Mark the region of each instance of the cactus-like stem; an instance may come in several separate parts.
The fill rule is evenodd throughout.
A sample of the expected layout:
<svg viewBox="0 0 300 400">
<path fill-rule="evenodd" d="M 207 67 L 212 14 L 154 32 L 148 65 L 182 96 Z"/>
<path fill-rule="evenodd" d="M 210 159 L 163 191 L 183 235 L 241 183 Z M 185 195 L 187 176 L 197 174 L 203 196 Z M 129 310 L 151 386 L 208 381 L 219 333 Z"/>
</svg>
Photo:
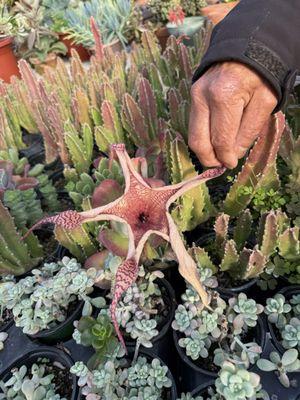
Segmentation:
<svg viewBox="0 0 300 400">
<path fill-rule="evenodd" d="M 275 162 L 280 143 L 280 141 L 285 125 L 284 115 L 280 112 L 271 117 L 269 123 L 264 129 L 249 155 L 241 171 L 238 175 L 227 196 L 224 203 L 224 211 L 231 216 L 236 216 L 243 210 L 244 210 L 251 200 L 256 190 L 263 182 L 267 186 L 276 188 L 278 184 L 278 178 L 275 171 Z M 239 190 L 241 186 L 251 187 L 253 190 L 246 195 L 240 195 Z"/>
</svg>

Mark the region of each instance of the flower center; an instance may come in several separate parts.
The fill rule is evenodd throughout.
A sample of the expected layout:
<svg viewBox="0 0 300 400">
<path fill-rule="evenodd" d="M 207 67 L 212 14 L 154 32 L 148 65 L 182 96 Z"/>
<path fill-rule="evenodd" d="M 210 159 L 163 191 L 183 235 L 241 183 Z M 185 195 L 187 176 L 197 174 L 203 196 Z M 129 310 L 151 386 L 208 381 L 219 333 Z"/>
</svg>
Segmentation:
<svg viewBox="0 0 300 400">
<path fill-rule="evenodd" d="M 147 223 L 149 219 L 149 215 L 143 212 L 141 212 L 138 217 L 139 221 L 142 223 Z"/>
</svg>

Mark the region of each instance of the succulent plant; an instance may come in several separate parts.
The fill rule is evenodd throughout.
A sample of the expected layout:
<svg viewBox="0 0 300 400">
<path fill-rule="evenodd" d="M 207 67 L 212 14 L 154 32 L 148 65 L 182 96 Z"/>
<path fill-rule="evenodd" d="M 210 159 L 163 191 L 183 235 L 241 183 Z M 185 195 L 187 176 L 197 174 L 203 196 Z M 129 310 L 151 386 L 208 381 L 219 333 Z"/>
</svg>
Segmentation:
<svg viewBox="0 0 300 400">
<path fill-rule="evenodd" d="M 258 316 L 263 310 L 263 307 L 242 293 L 238 297 L 234 297 L 228 300 L 228 304 L 224 301 L 216 291 L 210 291 L 210 304 L 208 308 L 204 308 L 198 295 L 189 287 L 182 296 L 183 304 L 179 304 L 175 313 L 175 318 L 172 324 L 173 329 L 180 332 L 179 339 L 179 345 L 184 348 L 187 355 L 193 360 L 198 360 L 201 358 L 213 357 L 213 364 L 218 367 L 221 367 L 225 361 L 233 361 L 247 369 L 251 364 L 255 364 L 263 349 L 255 342 L 244 343 L 243 339 L 250 328 L 256 327 Z"/>
<path fill-rule="evenodd" d="M 224 397 L 225 400 L 236 400 L 249 399 L 253 400 L 257 398 L 256 395 L 261 388 L 260 383 L 260 377 L 256 374 L 248 371 L 244 368 L 227 361 L 225 361 L 220 371 L 219 376 L 215 381 L 215 385 L 217 393 Z"/>
<path fill-rule="evenodd" d="M 285 120 L 283 114 L 277 114 L 277 116 L 270 121 L 269 126 L 265 127 L 265 132 L 263 132 L 245 162 L 241 171 L 232 185 L 224 203 L 224 212 L 232 216 L 236 216 L 245 209 L 260 188 L 277 190 L 279 186 L 279 179 L 276 170 L 276 158 L 280 143 L 280 140 L 285 127 Z M 243 186 L 251 189 L 241 193 L 241 186 Z"/>
<path fill-rule="evenodd" d="M 99 27 L 104 45 L 105 44 L 109 44 L 118 39 L 124 44 L 127 42 L 126 37 L 132 16 L 133 18 L 133 4 L 131 0 L 110 0 L 105 3 L 100 3 L 96 0 L 91 0 L 84 2 L 81 0 L 76 8 L 68 8 L 61 17 L 64 23 L 61 31 L 68 34 L 69 38 L 75 42 L 91 48 L 94 46 L 94 38 L 90 28 L 90 18 L 94 17 L 96 23 Z"/>
<path fill-rule="evenodd" d="M 262 359 L 262 358 L 257 361 L 257 366 L 262 370 L 267 372 L 272 371 L 276 371 L 278 374 L 278 378 L 281 384 L 285 387 L 290 387 L 290 381 L 287 373 L 294 372 L 299 372 L 300 368 L 299 352 L 295 349 L 289 349 L 281 356 L 276 352 L 271 352 L 269 356 L 269 360 L 267 359 Z"/>
<path fill-rule="evenodd" d="M 50 365 L 50 361 L 46 359 L 39 360 L 31 366 L 30 371 L 24 364 L 19 368 L 12 369 L 12 376 L 7 382 L 1 381 L 0 385 L 3 394 L 0 394 L 0 399 L 13 400 L 40 400 L 44 399 L 55 400 L 68 400 L 64 397 L 62 397 L 56 392 L 55 377 L 54 373 L 48 373 L 48 366 Z M 59 364 L 57 363 L 56 368 L 64 368 Z"/>
<path fill-rule="evenodd" d="M 107 400 L 116 400 L 119 398 L 131 400 L 136 400 L 141 398 L 157 400 L 161 398 L 163 391 L 171 387 L 172 382 L 168 377 L 168 368 L 162 364 L 158 359 L 154 359 L 150 362 L 144 357 L 139 356 L 136 361 L 128 365 L 124 359 L 114 358 L 108 361 L 99 369 L 91 371 L 81 362 L 77 362 L 71 369 L 71 372 L 75 374 L 79 379 L 78 383 L 82 390 L 82 395 L 87 398 L 91 398 Z"/>
<path fill-rule="evenodd" d="M 283 326 L 281 333 L 282 339 L 282 344 L 284 348 L 289 349 L 290 349 L 295 347 L 300 348 L 300 320 L 297 318 L 291 318 L 287 324 Z"/>
<path fill-rule="evenodd" d="M 93 291 L 93 287 L 97 274 L 94 269 L 84 270 L 76 260 L 65 257 L 60 262 L 56 263 L 45 264 L 43 268 L 31 271 L 33 275 L 22 279 L 18 282 L 13 284 L 13 286 L 7 294 L 7 308 L 12 310 L 16 326 L 21 327 L 24 333 L 32 335 L 42 330 L 51 328 L 55 326 L 66 319 L 69 306 L 74 301 L 84 300 L 85 304 L 83 313 L 89 312 L 91 308 L 90 304 L 96 299 L 91 299 L 87 296 Z"/>
<path fill-rule="evenodd" d="M 297 247 L 296 238 L 298 231 L 296 228 L 288 228 L 290 222 L 286 214 L 278 210 L 261 215 L 258 226 L 256 230 L 257 244 L 251 249 L 246 246 L 253 230 L 251 214 L 249 210 L 245 210 L 239 216 L 234 224 L 233 232 L 231 233 L 228 228 L 231 223 L 229 215 L 222 213 L 217 217 L 214 226 L 216 239 L 214 243 L 208 244 L 204 248 L 193 246 L 189 252 L 197 262 L 199 269 L 210 268 L 215 276 L 218 270 L 233 280 L 237 280 L 249 279 L 260 276 L 264 273 L 279 275 L 279 271 L 271 265 L 276 259 L 278 251 L 283 256 L 296 258 L 297 254 L 291 255 L 293 242 Z"/>
<path fill-rule="evenodd" d="M 36 237 L 32 234 L 24 241 L 21 240 L 21 236 L 15 225 L 14 220 L 8 209 L 4 207 L 0 200 L 0 231 L 1 235 L 0 250 L 0 273 L 8 275 L 12 274 L 15 275 L 20 275 L 27 272 L 37 265 L 42 258 L 43 254 L 42 248 L 39 243 Z"/>
<path fill-rule="evenodd" d="M 168 211 L 170 204 L 186 192 L 204 182 L 224 173 L 224 168 L 211 169 L 186 181 L 173 185 L 152 188 L 136 170 L 123 144 L 116 144 L 111 148 L 116 154 L 122 166 L 126 184 L 124 194 L 116 200 L 106 205 L 91 209 L 81 213 L 71 210 L 66 211 L 54 216 L 45 218 L 33 226 L 32 231 L 45 223 L 53 222 L 56 226 L 72 232 L 86 222 L 96 222 L 106 220 L 120 222 L 126 224 L 129 239 L 126 259 L 118 268 L 114 285 L 119 290 L 113 290 L 114 295 L 110 310 L 116 331 L 121 342 L 125 346 L 116 317 L 116 311 L 117 305 L 122 295 L 136 280 L 138 276 L 139 263 L 145 244 L 152 232 L 170 242 L 171 246 L 179 261 L 179 270 L 181 274 L 189 283 L 195 287 L 205 306 L 209 301 L 207 293 L 200 280 L 196 265 L 186 249 L 176 225 Z M 137 208 L 132 209 L 132 201 L 136 201 Z"/>
<path fill-rule="evenodd" d="M 185 348 L 186 350 L 186 354 L 192 358 L 192 360 L 196 360 L 200 357 L 203 358 L 207 358 L 209 353 L 207 349 L 210 347 L 210 342 L 205 335 L 200 335 L 202 334 L 197 331 L 193 331 L 190 336 L 191 337 L 183 338 L 179 339 L 179 346 Z"/>
<path fill-rule="evenodd" d="M 234 327 L 234 333 L 239 334 L 242 332 L 244 326 L 251 327 L 256 326 L 259 314 L 263 312 L 264 308 L 262 305 L 256 303 L 255 300 L 247 298 L 246 294 L 240 293 L 237 298 L 233 297 L 234 298 L 229 299 L 229 303 L 230 309 L 228 318 L 229 322 L 232 322 Z"/>
<path fill-rule="evenodd" d="M 289 313 L 291 311 L 292 307 L 289 303 L 286 303 L 285 298 L 282 294 L 276 294 L 273 298 L 269 298 L 266 300 L 266 304 L 264 312 L 268 315 L 268 320 L 272 323 L 276 324 L 277 327 L 282 327 L 284 326 L 286 322 L 286 318 L 285 314 Z"/>
</svg>

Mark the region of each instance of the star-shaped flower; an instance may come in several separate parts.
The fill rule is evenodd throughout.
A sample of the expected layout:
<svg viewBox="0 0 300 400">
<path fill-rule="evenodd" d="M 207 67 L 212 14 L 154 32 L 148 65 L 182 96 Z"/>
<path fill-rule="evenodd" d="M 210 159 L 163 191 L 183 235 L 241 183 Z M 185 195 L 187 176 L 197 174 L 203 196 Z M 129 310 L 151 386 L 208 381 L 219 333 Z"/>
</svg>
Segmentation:
<svg viewBox="0 0 300 400">
<path fill-rule="evenodd" d="M 173 185 L 158 187 L 151 187 L 142 176 L 138 173 L 123 144 L 116 144 L 111 147 L 118 157 L 125 179 L 125 190 L 123 195 L 111 203 L 83 212 L 77 212 L 73 210 L 66 211 L 54 216 L 46 217 L 31 228 L 31 231 L 44 223 L 52 223 L 65 229 L 71 230 L 86 222 L 108 220 L 121 222 L 127 224 L 129 241 L 126 260 L 120 266 L 116 274 L 112 303 L 110 307 L 111 317 L 121 343 L 125 346 L 116 318 L 116 306 L 122 295 L 137 279 L 139 262 L 144 246 L 150 235 L 155 234 L 170 242 L 179 264 L 179 272 L 195 289 L 199 294 L 204 305 L 208 307 L 209 301 L 208 295 L 201 283 L 195 262 L 186 250 L 178 229 L 169 212 L 169 207 L 175 200 L 194 187 L 220 175 L 226 170 L 222 167 L 211 169 L 186 181 Z"/>
</svg>

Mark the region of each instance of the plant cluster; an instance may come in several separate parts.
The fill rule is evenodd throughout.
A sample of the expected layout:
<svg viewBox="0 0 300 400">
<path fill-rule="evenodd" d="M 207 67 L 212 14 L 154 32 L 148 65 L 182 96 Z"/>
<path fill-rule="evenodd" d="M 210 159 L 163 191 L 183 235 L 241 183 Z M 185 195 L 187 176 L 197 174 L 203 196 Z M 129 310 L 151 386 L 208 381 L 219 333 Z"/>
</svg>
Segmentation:
<svg viewBox="0 0 300 400">
<path fill-rule="evenodd" d="M 92 306 L 93 302 L 97 302 L 97 299 L 92 299 L 88 296 L 93 290 L 93 286 L 97 277 L 97 272 L 93 269 L 86 270 L 81 268 L 81 265 L 74 259 L 66 257 L 56 263 L 45 263 L 41 269 L 34 269 L 31 275 L 16 282 L 6 282 L 2 283 L 1 292 L 3 296 L 3 302 L 6 308 L 12 311 L 16 326 L 21 327 L 25 334 L 33 335 L 43 330 L 53 328 L 63 321 L 69 316 L 70 306 L 72 311 L 72 304 L 77 306 L 80 301 L 84 301 L 83 314 L 88 314 Z"/>
<path fill-rule="evenodd" d="M 203 305 L 199 297 L 192 288 L 188 288 L 182 296 L 183 303 L 178 306 L 172 326 L 175 330 L 179 332 L 179 346 L 185 349 L 186 354 L 193 360 L 206 359 L 213 356 L 213 362 L 215 366 L 221 367 L 225 361 L 230 361 L 234 360 L 237 364 L 242 365 L 247 369 L 250 365 L 255 363 L 259 356 L 262 350 L 255 338 L 255 328 L 257 324 L 259 314 L 263 313 L 263 306 L 258 304 L 252 299 L 248 299 L 244 292 L 235 297 L 229 299 L 228 304 L 222 300 L 217 292 L 211 292 L 211 300 L 209 309 L 203 307 Z M 250 342 L 245 342 L 245 338 L 254 340 Z"/>
<path fill-rule="evenodd" d="M 296 348 L 299 352 L 300 346 L 300 295 L 293 295 L 290 299 L 286 299 L 285 296 L 279 293 L 274 296 L 274 298 L 269 298 L 266 302 L 265 313 L 268 317 L 269 322 L 273 325 L 274 323 L 274 328 L 278 334 L 278 339 L 282 345 L 285 349 L 289 349 Z"/>
<path fill-rule="evenodd" d="M 40 359 L 29 368 L 25 365 L 23 365 L 19 368 L 12 369 L 12 375 L 10 379 L 5 382 L 0 380 L 0 388 L 2 392 L 0 395 L 0 399 L 7 400 L 68 400 L 64 397 L 62 397 L 56 392 L 55 377 L 54 373 L 49 373 L 49 360 L 45 359 Z M 62 368 L 62 366 L 57 363 L 56 368 Z"/>
<path fill-rule="evenodd" d="M 164 294 L 157 280 L 163 278 L 163 273 L 159 271 L 150 272 L 146 272 L 144 267 L 140 267 L 137 280 L 126 292 L 120 300 L 116 309 L 116 317 L 118 323 L 129 339 L 136 341 L 136 355 L 141 345 L 148 348 L 153 347 L 152 340 L 159 334 L 158 327 L 167 315 L 169 310 L 164 300 Z M 77 343 L 87 346 L 93 346 L 96 352 L 96 357 L 98 360 L 103 358 L 103 354 L 107 353 L 106 349 L 115 347 L 115 338 L 112 334 L 108 308 L 105 303 L 101 305 L 97 319 L 82 317 L 78 323 L 77 328 L 74 332 L 73 336 Z M 114 280 L 118 268 L 121 262 L 121 258 L 110 255 L 104 263 L 104 268 L 99 272 L 99 276 L 97 280 L 97 285 L 104 285 Z"/>
<path fill-rule="evenodd" d="M 137 360 L 132 363 L 125 359 L 119 359 L 115 357 L 108 361 L 101 368 L 90 371 L 82 362 L 78 362 L 71 368 L 71 372 L 79 378 L 78 384 L 82 389 L 82 395 L 86 398 L 92 398 L 96 400 L 117 400 L 121 398 L 125 400 L 131 400 L 151 398 L 152 399 L 160 399 L 165 391 L 173 385 L 168 375 L 168 368 L 162 364 L 159 360 L 154 358 L 150 363 L 145 357 L 139 356 Z"/>
</svg>

